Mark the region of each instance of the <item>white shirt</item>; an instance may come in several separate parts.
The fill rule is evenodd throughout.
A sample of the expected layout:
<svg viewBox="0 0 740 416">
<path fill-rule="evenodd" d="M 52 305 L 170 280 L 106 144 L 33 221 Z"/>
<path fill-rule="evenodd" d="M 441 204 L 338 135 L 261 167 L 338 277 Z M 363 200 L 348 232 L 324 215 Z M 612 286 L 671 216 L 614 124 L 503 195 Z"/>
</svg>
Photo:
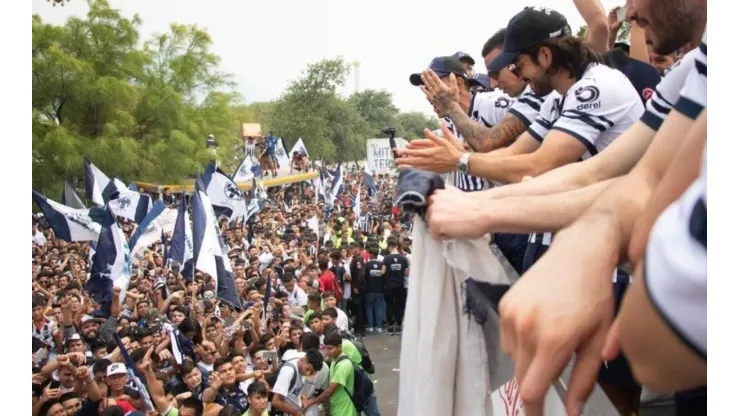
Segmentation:
<svg viewBox="0 0 740 416">
<path fill-rule="evenodd" d="M 300 395 L 304 384 L 304 378 L 301 374 L 297 372 L 297 360 L 294 359 L 288 362 L 280 368 L 279 374 L 272 391 L 283 396 L 284 400 L 296 409 L 300 409 L 302 406 Z M 294 375 L 296 375 L 295 383 L 291 386 L 291 382 Z"/>
<path fill-rule="evenodd" d="M 37 244 L 41 246 L 45 245 L 47 241 L 43 233 L 37 230 L 35 234 L 32 237 L 32 242 Z"/>
<path fill-rule="evenodd" d="M 336 325 L 340 330 L 344 330 L 345 331 L 349 330 L 349 322 L 346 313 L 337 307 L 333 308 L 337 311 L 338 316 L 336 321 Z"/>
<path fill-rule="evenodd" d="M 300 288 L 296 283 L 292 292 L 289 294 L 288 299 L 290 306 L 300 306 L 302 307 L 307 305 L 308 300 L 307 295 L 304 290 Z"/>
<path fill-rule="evenodd" d="M 644 278 L 649 298 L 661 316 L 684 343 L 696 353 L 706 359 L 707 353 L 707 250 L 706 242 L 707 228 L 707 163 L 705 146 L 704 159 L 700 176 L 684 193 L 681 197 L 663 211 L 654 224 L 648 240 L 645 256 L 645 273 Z"/>
</svg>

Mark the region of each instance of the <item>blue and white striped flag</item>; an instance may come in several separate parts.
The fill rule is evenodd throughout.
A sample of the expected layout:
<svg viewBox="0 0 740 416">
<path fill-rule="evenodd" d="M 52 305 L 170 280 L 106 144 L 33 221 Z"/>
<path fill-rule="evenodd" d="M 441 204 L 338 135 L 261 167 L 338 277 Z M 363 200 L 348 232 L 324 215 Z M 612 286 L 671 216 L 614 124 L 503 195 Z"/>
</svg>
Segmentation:
<svg viewBox="0 0 740 416">
<path fill-rule="evenodd" d="M 257 177 L 262 177 L 262 171 L 258 162 L 257 164 L 251 155 L 246 155 L 231 178 L 235 182 L 245 182 Z"/>
<path fill-rule="evenodd" d="M 105 205 L 106 200 L 104 197 L 104 191 L 111 181 L 109 177 L 106 175 L 91 162 L 86 158 L 84 159 L 85 169 L 85 190 L 86 198 L 99 206 Z"/>
<path fill-rule="evenodd" d="M 206 167 L 202 179 L 202 183 L 212 205 L 217 218 L 222 216 L 227 218 L 232 221 L 243 216 L 247 210 L 244 195 L 240 188 L 235 182 L 212 163 Z"/>
<path fill-rule="evenodd" d="M 69 182 L 65 180 L 61 199 L 61 203 L 71 208 L 78 209 L 86 209 L 86 207 L 77 194 L 73 186 Z"/>
<path fill-rule="evenodd" d="M 150 195 L 127 189 L 123 190 L 116 190 L 110 194 L 108 204 L 112 212 L 117 216 L 129 219 L 139 224 L 142 222 L 152 207 L 152 199 Z"/>
<path fill-rule="evenodd" d="M 124 364 L 126 368 L 127 375 L 130 381 L 133 381 L 134 385 L 141 396 L 148 411 L 152 411 L 155 410 L 149 393 L 143 381 L 143 379 L 135 365 L 135 363 L 128 353 L 123 344 L 119 335 L 115 332 L 114 336 Z"/>
<path fill-rule="evenodd" d="M 74 209 L 49 199 L 36 191 L 32 191 L 32 197 L 35 202 L 44 215 L 55 234 L 56 238 L 69 242 L 76 241 L 97 241 L 100 235 L 101 229 L 101 224 L 105 215 L 105 211 L 99 208 L 87 209 Z"/>
<path fill-rule="evenodd" d="M 193 267 L 193 238 L 191 224 L 184 197 L 179 204 L 177 218 L 171 241 L 170 249 L 167 258 L 178 264 L 180 272 L 183 276 L 192 278 L 194 274 L 192 273 Z"/>
<path fill-rule="evenodd" d="M 85 285 L 85 289 L 96 302 L 101 305 L 101 311 L 109 313 L 112 302 L 122 302 L 125 298 L 131 276 L 130 253 L 124 234 L 118 226 L 112 212 L 107 208 L 107 214 L 104 218 L 93 261 L 89 279 Z M 121 293 L 119 299 L 112 299 L 112 291 L 113 287 L 121 288 Z"/>
<path fill-rule="evenodd" d="M 196 178 L 195 189 L 192 200 L 194 255 L 194 263 L 196 269 L 211 276 L 215 280 L 217 291 L 217 297 L 223 301 L 230 304 L 238 310 L 243 308 L 234 281 L 234 277 L 220 231 L 213 207 L 200 178 Z"/>
</svg>

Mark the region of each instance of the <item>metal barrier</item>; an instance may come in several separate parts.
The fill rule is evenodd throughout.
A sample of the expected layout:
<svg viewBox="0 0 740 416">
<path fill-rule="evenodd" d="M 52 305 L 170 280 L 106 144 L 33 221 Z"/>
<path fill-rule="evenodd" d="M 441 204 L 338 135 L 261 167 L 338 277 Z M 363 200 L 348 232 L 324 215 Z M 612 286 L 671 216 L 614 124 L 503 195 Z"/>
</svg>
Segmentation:
<svg viewBox="0 0 740 416">
<path fill-rule="evenodd" d="M 492 398 L 495 416 L 505 415 L 510 416 L 524 416 L 523 405 L 518 393 L 518 387 L 515 381 L 511 380 L 492 394 Z M 568 384 L 570 380 L 573 362 L 572 361 L 566 367 L 560 377 L 555 381 L 545 397 L 545 416 L 568 416 L 564 405 Z M 621 416 L 599 385 L 596 384 L 592 393 L 584 404 L 583 415 L 590 416 Z M 497 247 L 492 246 L 492 251 L 503 266 L 512 285 L 518 280 L 519 276 Z"/>
</svg>

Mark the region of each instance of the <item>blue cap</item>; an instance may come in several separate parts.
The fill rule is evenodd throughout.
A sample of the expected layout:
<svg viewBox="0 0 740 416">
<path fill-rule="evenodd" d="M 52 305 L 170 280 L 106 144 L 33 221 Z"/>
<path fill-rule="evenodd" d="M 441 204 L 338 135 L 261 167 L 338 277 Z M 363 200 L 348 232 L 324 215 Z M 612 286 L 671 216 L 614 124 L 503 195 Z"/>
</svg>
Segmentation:
<svg viewBox="0 0 740 416">
<path fill-rule="evenodd" d="M 440 78 L 452 74 L 460 77 L 467 78 L 465 69 L 456 56 L 443 56 L 434 58 L 427 69 L 434 71 Z M 410 81 L 412 85 L 417 86 L 423 85 L 420 73 L 417 73 L 410 75 Z"/>
<path fill-rule="evenodd" d="M 461 52 L 457 52 L 452 56 L 455 56 L 460 62 L 467 61 L 472 65 L 475 65 L 475 60 L 468 54 L 464 52 L 460 51 Z"/>
<path fill-rule="evenodd" d="M 482 87 L 489 90 L 491 89 L 490 80 L 487 74 L 478 73 L 473 77 L 468 79 L 468 85 L 473 86 L 477 86 Z"/>
</svg>

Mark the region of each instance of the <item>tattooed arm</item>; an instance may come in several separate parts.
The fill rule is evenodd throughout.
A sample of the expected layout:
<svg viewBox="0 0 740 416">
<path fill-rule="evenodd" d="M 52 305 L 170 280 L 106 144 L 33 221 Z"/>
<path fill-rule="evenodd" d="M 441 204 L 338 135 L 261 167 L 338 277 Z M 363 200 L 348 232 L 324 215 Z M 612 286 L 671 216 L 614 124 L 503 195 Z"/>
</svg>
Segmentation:
<svg viewBox="0 0 740 416">
<path fill-rule="evenodd" d="M 469 146 L 476 152 L 485 153 L 511 145 L 522 133 L 526 131 L 527 127 L 519 118 L 508 112 L 501 121 L 494 126 L 490 128 L 471 119 L 462 110 L 459 105 L 455 105 L 448 115 Z"/>
</svg>

